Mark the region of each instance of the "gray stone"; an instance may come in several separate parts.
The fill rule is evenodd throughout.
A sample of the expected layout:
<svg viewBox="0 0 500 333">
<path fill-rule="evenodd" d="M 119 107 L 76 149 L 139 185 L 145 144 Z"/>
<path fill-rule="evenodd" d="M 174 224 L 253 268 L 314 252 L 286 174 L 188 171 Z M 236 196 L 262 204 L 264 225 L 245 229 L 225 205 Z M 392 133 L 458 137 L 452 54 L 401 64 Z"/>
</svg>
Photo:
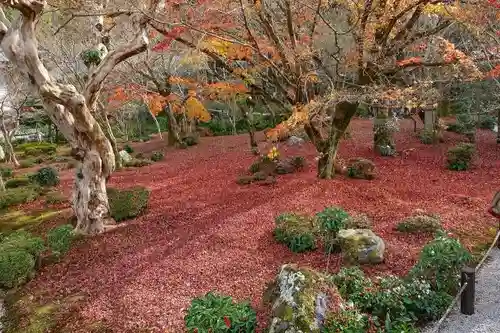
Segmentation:
<svg viewBox="0 0 500 333">
<path fill-rule="evenodd" d="M 382 239 L 370 230 L 368 229 L 345 229 L 339 231 L 337 238 L 345 261 L 352 264 L 377 264 L 383 262 L 384 258 L 385 244 Z"/>
<path fill-rule="evenodd" d="M 128 152 L 124 150 L 120 150 L 119 153 L 120 158 L 123 163 L 129 163 L 132 159 L 132 158 Z"/>
<path fill-rule="evenodd" d="M 301 138 L 297 136 L 292 136 L 287 140 L 287 144 L 290 146 L 299 146 L 304 144 L 304 139 Z"/>
</svg>

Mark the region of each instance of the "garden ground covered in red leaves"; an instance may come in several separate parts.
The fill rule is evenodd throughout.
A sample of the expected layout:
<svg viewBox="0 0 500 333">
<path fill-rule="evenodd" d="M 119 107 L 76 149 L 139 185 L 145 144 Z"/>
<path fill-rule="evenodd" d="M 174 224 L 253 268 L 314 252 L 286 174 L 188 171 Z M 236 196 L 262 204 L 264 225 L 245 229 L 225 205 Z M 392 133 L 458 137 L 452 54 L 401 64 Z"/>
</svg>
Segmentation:
<svg viewBox="0 0 500 333">
<path fill-rule="evenodd" d="M 273 239 L 274 217 L 285 211 L 314 213 L 328 206 L 338 205 L 350 212 L 365 213 L 373 219 L 374 231 L 385 240 L 387 246 L 384 264 L 365 268 L 369 274 L 404 274 L 415 262 L 422 247 L 430 238 L 393 231 L 396 224 L 417 208 L 440 214 L 445 228 L 470 247 L 491 241 L 493 235 L 488 230 L 497 223 L 487 212 L 492 196 L 500 187 L 500 146 L 495 143 L 495 133 L 480 130 L 477 135 L 478 152 L 473 168 L 465 172 L 453 172 L 444 168 L 447 148 L 459 141 L 461 137 L 446 132 L 445 142 L 437 145 L 422 145 L 412 129 L 412 121 L 403 121 L 403 130 L 396 135 L 397 150 L 411 149 L 407 156 L 377 157 L 373 151 L 372 123 L 368 120 L 356 120 L 352 126 L 352 137 L 342 143 L 339 155 L 343 158 L 363 157 L 375 161 L 378 176 L 372 181 L 350 179 L 340 176 L 332 180 L 316 179 L 315 150 L 310 143 L 297 147 L 277 146 L 283 156 L 304 155 L 309 165 L 303 172 L 278 177 L 277 185 L 269 186 L 235 184 L 237 176 L 243 174 L 255 158 L 249 151 L 248 135 L 203 138 L 198 146 L 183 150 L 167 150 L 165 160 L 143 168 L 122 170 L 113 174 L 109 185 L 120 188 L 141 185 L 152 190 L 147 213 L 105 234 L 80 240 L 60 263 L 46 266 L 23 290 L 41 301 L 57 299 L 78 293 L 85 296 L 75 313 L 75 320 L 71 322 L 75 332 L 89 324 L 97 322 L 105 323 L 113 332 L 183 332 L 183 318 L 192 298 L 213 290 L 233 296 L 237 300 L 249 299 L 258 312 L 259 326 L 264 328 L 267 318 L 262 296 L 266 283 L 273 279 L 282 264 L 294 262 L 335 273 L 341 265 L 340 255 L 325 256 L 321 248 L 312 253 L 294 254 Z M 138 144 L 136 151 L 160 150 L 164 142 L 158 141 Z M 63 187 L 70 188 L 74 172 L 63 175 Z"/>
</svg>

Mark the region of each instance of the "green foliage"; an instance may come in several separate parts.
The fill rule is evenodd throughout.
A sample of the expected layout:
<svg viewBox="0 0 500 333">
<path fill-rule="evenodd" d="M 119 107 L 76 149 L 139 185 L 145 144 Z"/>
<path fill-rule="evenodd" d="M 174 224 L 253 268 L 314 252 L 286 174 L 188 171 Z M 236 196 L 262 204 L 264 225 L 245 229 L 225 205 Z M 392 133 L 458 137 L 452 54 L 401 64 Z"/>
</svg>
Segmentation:
<svg viewBox="0 0 500 333">
<path fill-rule="evenodd" d="M 48 246 L 54 254 L 58 256 L 64 254 L 69 251 L 72 242 L 74 238 L 73 229 L 72 225 L 66 224 L 53 228 L 48 232 L 47 237 L 47 242 Z"/>
<path fill-rule="evenodd" d="M 188 333 L 207 333 L 211 332 L 224 333 L 251 333 L 255 332 L 256 326 L 256 314 L 248 302 L 233 302 L 232 298 L 228 296 L 218 295 L 212 292 L 210 292 L 203 296 L 193 299 L 185 317 L 185 322 Z"/>
<path fill-rule="evenodd" d="M 155 151 L 151 156 L 151 160 L 155 162 L 160 161 L 164 159 L 164 155 L 163 152 L 159 151 Z"/>
<path fill-rule="evenodd" d="M 181 142 L 182 146 L 187 147 L 193 146 L 198 144 L 199 142 L 199 136 L 196 134 L 189 134 L 191 135 L 186 135 L 182 137 L 181 138 Z"/>
<path fill-rule="evenodd" d="M 135 151 L 134 150 L 130 145 L 126 144 L 123 149 L 128 153 L 131 154 Z"/>
<path fill-rule="evenodd" d="M 481 115 L 480 118 L 479 116 L 478 127 L 482 129 L 493 130 L 497 124 L 497 118 L 487 114 L 485 115 Z"/>
<path fill-rule="evenodd" d="M 262 161 L 258 160 L 254 162 L 250 165 L 249 170 L 249 172 L 252 173 L 252 174 L 260 171 L 260 166 L 261 162 Z"/>
<path fill-rule="evenodd" d="M 410 272 L 410 276 L 428 281 L 434 290 L 441 292 L 445 292 L 449 294 L 453 294 L 458 290 L 459 284 L 459 276 L 461 268 L 472 258 L 470 253 L 461 245 L 459 241 L 446 235 L 442 232 L 438 232 L 434 240 L 424 247 L 416 264 Z"/>
<path fill-rule="evenodd" d="M 437 139 L 434 131 L 433 130 L 429 130 L 425 129 L 421 131 L 419 135 L 420 141 L 424 144 L 428 144 L 428 145 L 436 143 Z"/>
<path fill-rule="evenodd" d="M 85 65 L 88 67 L 93 64 L 93 65 L 98 66 L 100 63 L 103 56 L 103 51 L 102 51 L 98 49 L 91 49 L 84 51 L 81 53 L 81 57 Z"/>
<path fill-rule="evenodd" d="M 20 167 L 21 168 L 29 168 L 33 167 L 36 163 L 34 159 L 25 159 L 19 161 Z"/>
<path fill-rule="evenodd" d="M 17 188 L 30 185 L 31 183 L 32 185 L 32 180 L 27 177 L 16 177 L 10 179 L 5 182 L 5 188 L 9 189 L 10 188 Z"/>
<path fill-rule="evenodd" d="M 48 193 L 47 193 L 45 197 L 45 202 L 50 205 L 63 203 L 67 201 L 67 198 L 60 192 L 56 191 L 52 191 Z"/>
<path fill-rule="evenodd" d="M 51 167 L 45 167 L 41 168 L 35 173 L 30 177 L 32 181 L 44 187 L 53 187 L 58 185 L 60 181 L 58 172 L 55 168 Z"/>
<path fill-rule="evenodd" d="M 13 173 L 13 169 L 9 167 L 2 167 L 4 166 L 0 167 L 0 174 L 4 179 L 12 177 Z"/>
<path fill-rule="evenodd" d="M 437 231 L 442 229 L 440 218 L 439 216 L 432 214 L 427 214 L 423 212 L 419 212 L 414 215 L 407 218 L 402 221 L 397 225 L 396 229 L 401 232 L 414 233 L 420 233 L 418 232 L 427 233 L 433 233 Z"/>
<path fill-rule="evenodd" d="M 345 228 L 346 223 L 350 216 L 346 211 L 339 207 L 327 207 L 322 211 L 316 214 L 316 218 L 319 224 L 320 229 L 325 249 L 329 253 L 338 250 L 336 243 L 336 239 L 337 235 L 340 230 Z"/>
<path fill-rule="evenodd" d="M 284 213 L 275 218 L 274 238 L 279 242 L 287 245 L 291 251 L 298 253 L 316 249 L 315 233 L 317 232 L 316 221 L 311 217 L 294 213 Z"/>
<path fill-rule="evenodd" d="M 57 146 L 58 145 L 47 142 L 30 142 L 22 144 L 21 144 L 16 147 L 16 149 L 24 153 L 25 156 L 33 156 L 48 155 L 55 154 L 57 150 Z"/>
<path fill-rule="evenodd" d="M 12 288 L 24 283 L 30 278 L 34 271 L 36 259 L 44 250 L 43 240 L 37 237 L 34 237 L 26 231 L 16 231 L 2 238 L 0 242 L 0 285 L 8 288 Z"/>
<path fill-rule="evenodd" d="M 339 312 L 332 316 L 327 317 L 322 333 L 335 333 L 339 332 L 348 333 L 358 333 L 367 332 L 369 327 L 369 323 L 368 316 L 354 309 L 347 309 Z"/>
<path fill-rule="evenodd" d="M 139 216 L 146 208 L 148 203 L 150 192 L 146 188 L 137 186 L 128 189 L 120 190 L 112 188 L 107 189 L 109 203 L 112 217 L 118 222 Z"/>
<path fill-rule="evenodd" d="M 352 303 L 362 311 L 370 314 L 386 322 L 386 332 L 395 332 L 391 328 L 404 326 L 412 327 L 415 322 L 429 321 L 438 318 L 443 312 L 451 301 L 451 296 L 441 292 L 432 291 L 431 284 L 426 281 L 417 279 L 403 279 L 393 276 L 389 276 L 378 279 L 375 283 L 365 277 L 362 271 L 356 267 L 351 268 L 342 268 L 339 273 L 333 276 L 333 281 L 337 285 L 339 292 L 344 299 Z"/>
<path fill-rule="evenodd" d="M 25 203 L 33 201 L 39 196 L 39 189 L 30 185 L 29 187 L 24 187 L 8 189 L 4 192 L 0 192 L 0 210 L 8 207 Z"/>
<path fill-rule="evenodd" d="M 470 164 L 474 156 L 475 152 L 475 148 L 473 144 L 467 143 L 460 143 L 454 147 L 449 149 L 447 153 L 447 163 L 450 170 L 460 171 L 467 170 L 470 166 Z"/>
</svg>

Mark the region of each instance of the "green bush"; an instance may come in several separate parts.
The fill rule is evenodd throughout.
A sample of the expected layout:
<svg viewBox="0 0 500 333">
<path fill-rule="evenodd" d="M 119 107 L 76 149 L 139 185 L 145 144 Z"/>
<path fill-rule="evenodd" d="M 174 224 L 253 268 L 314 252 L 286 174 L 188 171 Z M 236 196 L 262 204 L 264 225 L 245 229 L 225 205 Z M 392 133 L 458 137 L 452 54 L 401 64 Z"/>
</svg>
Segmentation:
<svg viewBox="0 0 500 333">
<path fill-rule="evenodd" d="M 160 161 L 164 159 L 164 155 L 163 152 L 159 151 L 155 151 L 151 156 L 151 160 L 154 162 L 156 162 Z"/>
<path fill-rule="evenodd" d="M 71 244 L 74 238 L 73 229 L 72 225 L 66 224 L 53 228 L 48 232 L 47 237 L 47 242 L 48 246 L 54 254 L 58 256 L 64 254 L 68 252 L 71 246 Z"/>
<path fill-rule="evenodd" d="M 6 181 L 5 183 L 5 187 L 8 188 L 17 188 L 30 185 L 31 183 L 32 185 L 32 180 L 27 177 L 15 177 L 17 178 L 12 178 Z"/>
<path fill-rule="evenodd" d="M 58 185 L 60 181 L 58 171 L 55 169 L 51 167 L 45 167 L 41 168 L 35 173 L 31 176 L 31 180 L 44 187 L 53 187 Z"/>
<path fill-rule="evenodd" d="M 135 151 L 134 150 L 130 145 L 126 144 L 123 149 L 128 153 L 131 154 Z"/>
<path fill-rule="evenodd" d="M 33 156 L 46 155 L 55 154 L 57 150 L 57 145 L 55 144 L 50 143 L 46 142 L 31 142 L 27 143 L 21 144 L 16 147 L 16 149 L 21 151 L 23 152 L 25 156 Z"/>
<path fill-rule="evenodd" d="M 470 253 L 461 245 L 459 241 L 446 235 L 442 232 L 439 232 L 433 241 L 432 241 L 423 248 L 418 261 L 411 270 L 409 275 L 414 278 L 422 279 L 429 282 L 435 291 L 442 291 L 451 295 L 457 291 L 459 286 L 459 276 L 461 268 L 472 259 Z"/>
<path fill-rule="evenodd" d="M 367 332 L 369 327 L 369 319 L 367 315 L 361 313 L 355 309 L 346 309 L 338 312 L 333 315 L 327 316 L 322 333 L 336 333 L 340 332 L 349 333 L 358 333 Z"/>
<path fill-rule="evenodd" d="M 19 161 L 20 167 L 21 168 L 30 168 L 34 166 L 36 164 L 34 159 L 24 159 Z"/>
<path fill-rule="evenodd" d="M 63 203 L 67 201 L 67 198 L 61 192 L 55 191 L 50 191 L 52 192 L 47 193 L 45 197 L 45 202 L 50 205 Z"/>
<path fill-rule="evenodd" d="M 418 232 L 427 233 L 433 233 L 437 231 L 442 229 L 440 218 L 439 216 L 432 214 L 428 214 L 424 212 L 419 212 L 407 218 L 402 221 L 397 225 L 396 229 L 401 232 L 414 233 L 420 233 Z"/>
<path fill-rule="evenodd" d="M 25 203 L 33 201 L 39 196 L 39 189 L 33 186 L 24 187 L 8 189 L 4 192 L 0 192 L 0 209 L 8 208 L 8 207 Z"/>
<path fill-rule="evenodd" d="M 186 146 L 188 147 L 196 145 L 199 143 L 199 137 L 197 134 L 193 134 L 191 135 L 187 135 L 181 138 L 181 143 Z"/>
<path fill-rule="evenodd" d="M 460 143 L 454 147 L 449 149 L 447 153 L 447 163 L 450 170 L 460 171 L 467 170 L 470 166 L 470 165 L 475 153 L 475 148 L 473 144 L 467 143 Z"/>
<path fill-rule="evenodd" d="M 434 131 L 433 130 L 429 130 L 425 129 L 421 131 L 419 135 L 420 141 L 424 144 L 428 144 L 428 145 L 436 143 L 436 136 Z"/>
<path fill-rule="evenodd" d="M 44 250 L 43 240 L 37 237 L 34 237 L 26 231 L 17 231 L 3 238 L 0 242 L 0 283 L 3 287 L 12 288 L 20 285 L 24 283 L 33 275 L 37 259 Z"/>
<path fill-rule="evenodd" d="M 333 276 L 333 281 L 336 285 L 342 298 L 351 302 L 362 311 L 385 321 L 386 325 L 386 329 L 392 327 L 399 327 L 405 324 L 412 328 L 412 323 L 429 321 L 438 318 L 444 311 L 453 298 L 445 293 L 433 291 L 429 282 L 419 279 L 403 279 L 393 276 L 387 276 L 379 279 L 374 282 L 365 277 L 364 273 L 357 267 L 343 268 L 337 274 Z M 390 329 L 385 332 L 394 332 Z"/>
<path fill-rule="evenodd" d="M 497 124 L 497 120 L 495 117 L 486 114 L 479 117 L 478 127 L 482 129 L 493 130 Z"/>
<path fill-rule="evenodd" d="M 317 232 L 317 227 L 315 219 L 308 216 L 291 213 L 284 213 L 275 218 L 274 238 L 279 242 L 287 245 L 291 251 L 298 253 L 316 249 L 315 233 Z"/>
<path fill-rule="evenodd" d="M 193 299 L 185 317 L 185 323 L 188 332 L 193 333 L 199 332 L 236 333 L 251 333 L 255 332 L 256 326 L 256 314 L 248 302 L 233 302 L 232 298 L 228 296 L 218 295 L 212 292 L 210 292 L 201 297 Z"/>
<path fill-rule="evenodd" d="M 316 218 L 318 222 L 320 228 L 321 234 L 325 248 L 328 253 L 333 252 L 339 250 L 336 243 L 336 239 L 337 235 L 340 230 L 345 228 L 346 223 L 350 216 L 346 211 L 339 207 L 327 207 L 322 211 L 316 214 Z"/>
<path fill-rule="evenodd" d="M 107 189 L 109 205 L 110 205 L 111 215 L 117 222 L 133 218 L 139 215 L 146 209 L 148 202 L 150 193 L 148 189 L 140 186 L 121 190 L 110 188 Z"/>
<path fill-rule="evenodd" d="M 12 177 L 13 173 L 13 169 L 9 167 L 2 167 L 4 166 L 0 167 L 0 174 L 4 179 Z"/>
</svg>

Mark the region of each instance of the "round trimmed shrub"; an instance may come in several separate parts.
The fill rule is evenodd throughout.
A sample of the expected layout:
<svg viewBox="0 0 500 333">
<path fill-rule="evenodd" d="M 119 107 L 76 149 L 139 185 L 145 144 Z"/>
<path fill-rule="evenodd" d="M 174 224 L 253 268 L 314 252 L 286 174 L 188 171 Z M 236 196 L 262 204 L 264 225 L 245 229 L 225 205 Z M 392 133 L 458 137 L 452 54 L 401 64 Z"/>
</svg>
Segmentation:
<svg viewBox="0 0 500 333">
<path fill-rule="evenodd" d="M 27 177 L 17 177 L 7 180 L 5 183 L 5 188 L 9 189 L 22 187 L 25 186 L 32 184 L 32 180 Z"/>
<path fill-rule="evenodd" d="M 164 155 L 163 152 L 159 151 L 155 151 L 151 156 L 151 160 L 155 162 L 156 162 L 160 161 L 164 159 Z"/>
<path fill-rule="evenodd" d="M 141 214 L 146 209 L 148 202 L 150 193 L 148 189 L 140 186 L 122 190 L 111 188 L 107 188 L 108 200 L 112 217 L 117 222 L 133 218 Z"/>
<path fill-rule="evenodd" d="M 275 218 L 274 238 L 279 242 L 287 245 L 291 251 L 298 253 L 313 250 L 316 248 L 316 244 L 315 235 L 317 231 L 317 225 L 315 219 L 311 217 L 294 213 L 284 213 Z"/>
<path fill-rule="evenodd" d="M 47 237 L 47 242 L 48 246 L 54 254 L 58 256 L 64 254 L 69 251 L 72 242 L 74 238 L 73 230 L 73 226 L 66 224 L 53 228 L 48 232 Z"/>
<path fill-rule="evenodd" d="M 337 235 L 340 230 L 345 228 L 347 222 L 350 216 L 346 211 L 339 207 L 327 207 L 322 211 L 316 214 L 316 218 L 318 222 L 326 252 L 330 253 L 331 252 L 339 250 L 337 246 L 336 241 Z"/>
<path fill-rule="evenodd" d="M 41 186 L 46 187 L 53 187 L 58 185 L 60 181 L 58 172 L 55 168 L 51 167 L 44 167 L 39 169 L 36 173 L 31 176 L 32 180 Z"/>
<path fill-rule="evenodd" d="M 223 333 L 251 333 L 255 332 L 256 326 L 256 313 L 252 308 L 248 302 L 234 302 L 231 297 L 217 294 L 212 291 L 203 296 L 193 299 L 184 319 L 188 333 L 212 332 Z"/>
<path fill-rule="evenodd" d="M 469 169 L 471 163 L 475 153 L 475 146 L 470 143 L 459 143 L 454 147 L 449 149 L 447 153 L 447 162 L 449 170 L 461 171 Z"/>
</svg>

